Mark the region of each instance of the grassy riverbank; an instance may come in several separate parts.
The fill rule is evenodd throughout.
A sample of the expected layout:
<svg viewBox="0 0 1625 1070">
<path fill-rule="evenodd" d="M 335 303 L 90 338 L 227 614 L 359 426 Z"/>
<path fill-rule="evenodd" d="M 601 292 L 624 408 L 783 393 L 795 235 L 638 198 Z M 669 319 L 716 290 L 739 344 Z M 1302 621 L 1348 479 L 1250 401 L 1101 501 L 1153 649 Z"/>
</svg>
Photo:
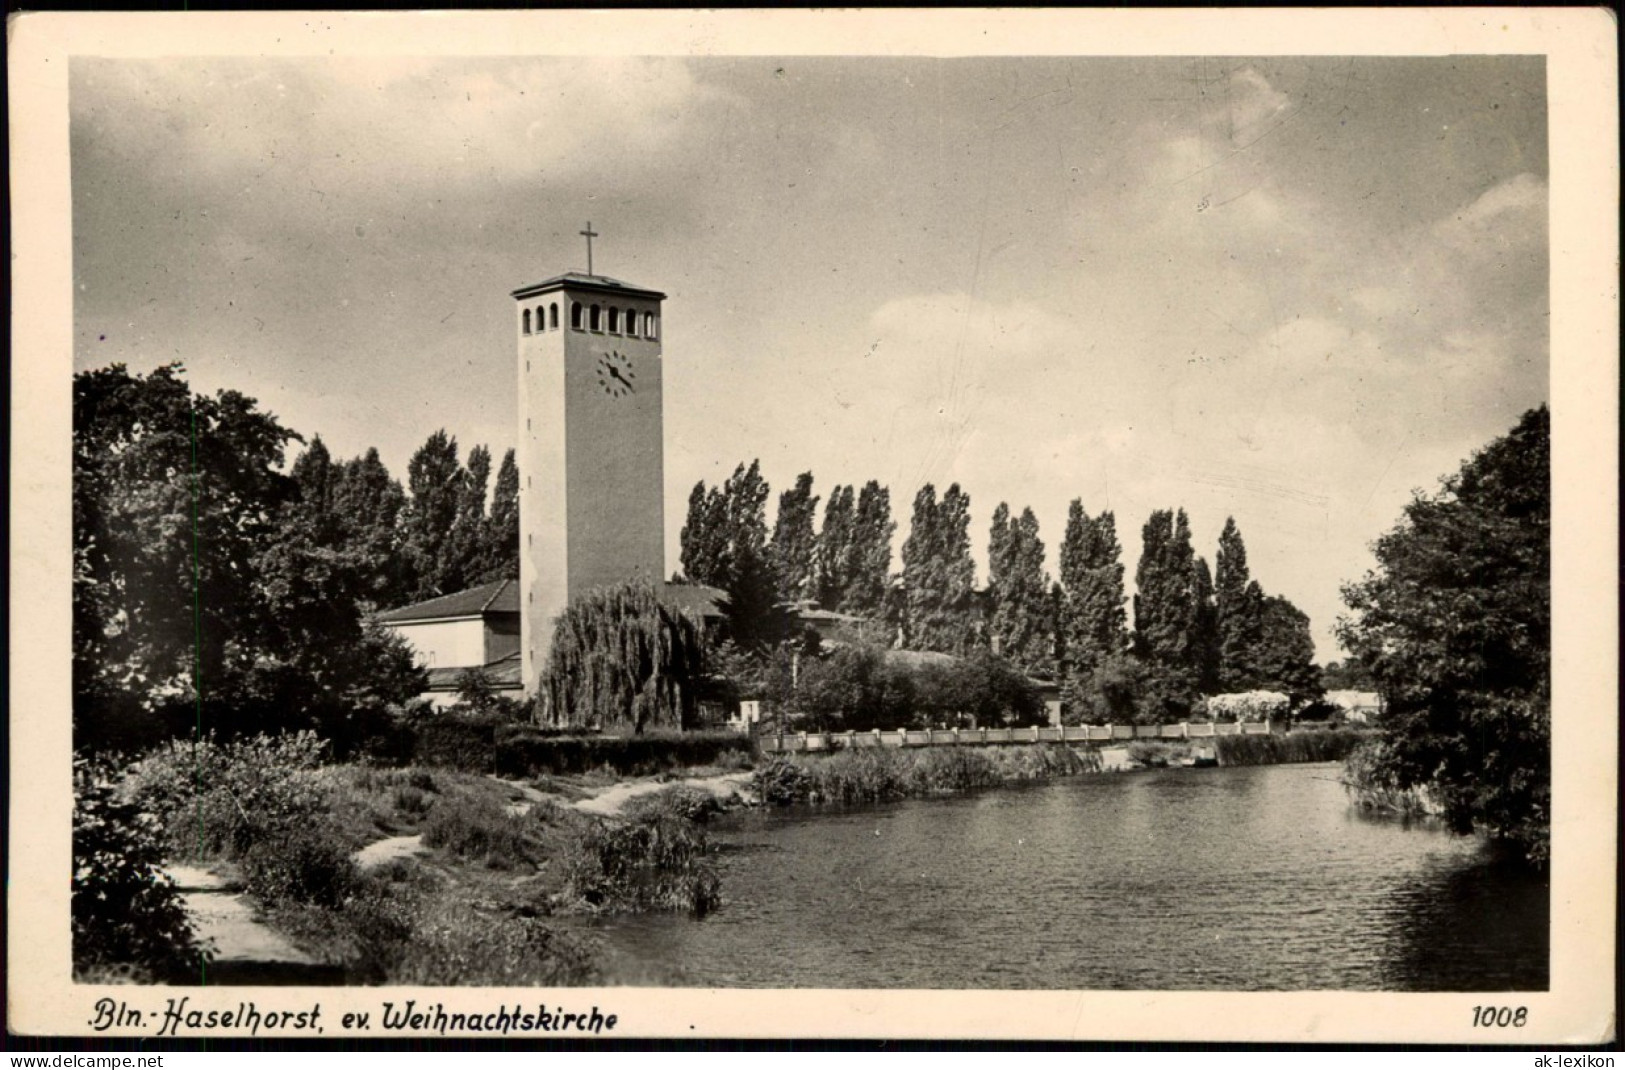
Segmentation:
<svg viewBox="0 0 1625 1070">
<path fill-rule="evenodd" d="M 871 748 L 835 751 L 829 754 L 777 756 L 758 765 L 753 781 L 759 798 L 765 803 L 823 802 L 854 803 L 881 801 L 990 787 L 1012 782 L 1040 780 L 1100 771 L 1100 755 L 1093 749 L 1056 744 L 999 747 Z"/>
<path fill-rule="evenodd" d="M 442 768 L 381 768 L 323 764 L 321 742 L 307 736 L 227 744 L 176 744 L 153 753 L 130 769 L 120 791 L 161 827 L 165 856 L 232 874 L 271 925 L 324 965 L 340 967 L 348 983 L 418 985 L 580 985 L 602 981 L 595 944 L 566 919 L 571 914 L 680 909 L 702 915 L 717 905 L 720 891 L 701 821 L 710 808 L 683 791 L 651 791 L 627 802 L 622 811 L 588 812 L 577 805 L 619 782 L 608 773 L 513 782 Z"/>
</svg>

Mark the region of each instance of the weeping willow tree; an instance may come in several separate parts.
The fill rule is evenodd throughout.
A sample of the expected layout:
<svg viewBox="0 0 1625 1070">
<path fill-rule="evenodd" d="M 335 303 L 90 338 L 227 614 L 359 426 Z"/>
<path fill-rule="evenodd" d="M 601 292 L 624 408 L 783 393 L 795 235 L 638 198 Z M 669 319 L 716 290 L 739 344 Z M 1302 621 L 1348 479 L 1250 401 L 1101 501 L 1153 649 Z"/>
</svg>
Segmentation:
<svg viewBox="0 0 1625 1070">
<path fill-rule="evenodd" d="M 704 642 L 702 625 L 688 614 L 661 603 L 652 586 L 645 582 L 631 582 L 619 586 L 596 589 L 572 601 L 556 624 L 549 662 L 540 681 L 545 704 L 540 714 L 546 723 L 558 727 L 597 726 L 605 730 L 641 732 L 647 727 L 681 728 L 694 722 L 695 688 L 703 670 Z"/>
</svg>

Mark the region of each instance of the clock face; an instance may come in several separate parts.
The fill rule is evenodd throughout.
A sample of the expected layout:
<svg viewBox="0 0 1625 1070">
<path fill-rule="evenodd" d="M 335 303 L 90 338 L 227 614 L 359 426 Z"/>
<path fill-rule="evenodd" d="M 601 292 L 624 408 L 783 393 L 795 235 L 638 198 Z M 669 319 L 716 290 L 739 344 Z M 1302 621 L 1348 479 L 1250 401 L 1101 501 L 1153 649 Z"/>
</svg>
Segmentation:
<svg viewBox="0 0 1625 1070">
<path fill-rule="evenodd" d="M 630 358 L 616 350 L 598 356 L 596 371 L 599 384 L 606 394 L 614 398 L 619 398 L 634 391 L 635 374 Z"/>
</svg>

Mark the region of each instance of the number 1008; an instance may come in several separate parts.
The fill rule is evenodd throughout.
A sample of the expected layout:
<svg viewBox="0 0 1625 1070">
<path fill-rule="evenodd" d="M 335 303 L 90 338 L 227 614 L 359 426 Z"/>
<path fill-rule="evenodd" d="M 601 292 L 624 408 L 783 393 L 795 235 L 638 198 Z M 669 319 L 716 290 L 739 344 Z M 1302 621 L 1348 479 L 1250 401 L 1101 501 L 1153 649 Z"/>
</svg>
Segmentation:
<svg viewBox="0 0 1625 1070">
<path fill-rule="evenodd" d="M 1475 1006 L 1473 1022 L 1474 1027 L 1522 1027 L 1527 1023 L 1528 1007 L 1517 1007 Z"/>
</svg>

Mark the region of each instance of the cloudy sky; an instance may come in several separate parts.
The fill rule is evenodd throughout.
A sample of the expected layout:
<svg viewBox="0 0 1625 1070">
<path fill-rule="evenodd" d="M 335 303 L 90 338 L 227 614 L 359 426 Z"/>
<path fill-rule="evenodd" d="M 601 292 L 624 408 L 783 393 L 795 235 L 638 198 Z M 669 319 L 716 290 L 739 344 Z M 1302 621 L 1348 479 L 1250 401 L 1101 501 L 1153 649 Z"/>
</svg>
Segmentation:
<svg viewBox="0 0 1625 1070">
<path fill-rule="evenodd" d="M 1339 585 L 1370 567 L 1369 542 L 1393 524 L 1412 487 L 1427 488 L 1548 395 L 1547 146 L 1544 63 L 1540 58 L 980 59 L 750 57 L 697 59 L 75 60 L 70 79 L 76 368 L 183 362 L 198 389 L 237 388 L 343 457 L 376 445 L 395 474 L 437 427 L 500 454 L 516 437 L 512 288 L 586 263 L 580 228 L 593 221 L 597 270 L 665 293 L 667 559 L 675 567 L 687 490 L 757 456 L 776 491 L 810 469 L 819 489 L 876 477 L 891 487 L 901 527 L 919 484 L 960 482 L 971 494 L 978 556 L 997 503 L 1034 508 L 1053 559 L 1069 499 L 1116 512 L 1131 575 L 1150 510 L 1183 505 L 1208 560 L 1227 514 L 1241 524 L 1255 577 L 1311 614 L 1322 657 L 1333 657 Z"/>
</svg>

